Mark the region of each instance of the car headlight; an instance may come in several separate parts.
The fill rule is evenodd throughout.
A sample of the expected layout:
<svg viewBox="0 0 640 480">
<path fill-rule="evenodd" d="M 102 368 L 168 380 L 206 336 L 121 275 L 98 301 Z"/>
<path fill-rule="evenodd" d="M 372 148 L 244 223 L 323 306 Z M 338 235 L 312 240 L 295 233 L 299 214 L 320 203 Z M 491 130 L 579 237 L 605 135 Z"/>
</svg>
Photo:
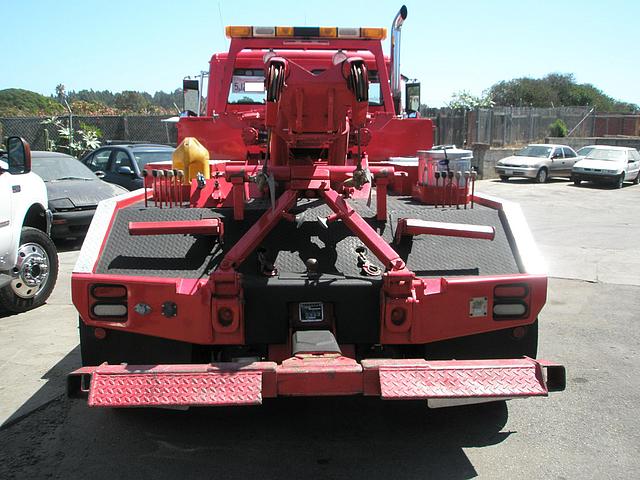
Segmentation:
<svg viewBox="0 0 640 480">
<path fill-rule="evenodd" d="M 618 170 L 603 170 L 603 173 L 611 174 L 615 174 L 619 173 Z"/>
<path fill-rule="evenodd" d="M 59 199 L 50 200 L 49 202 L 50 209 L 57 210 L 71 209 L 75 208 L 75 206 L 72 201 L 68 198 L 61 198 Z"/>
</svg>

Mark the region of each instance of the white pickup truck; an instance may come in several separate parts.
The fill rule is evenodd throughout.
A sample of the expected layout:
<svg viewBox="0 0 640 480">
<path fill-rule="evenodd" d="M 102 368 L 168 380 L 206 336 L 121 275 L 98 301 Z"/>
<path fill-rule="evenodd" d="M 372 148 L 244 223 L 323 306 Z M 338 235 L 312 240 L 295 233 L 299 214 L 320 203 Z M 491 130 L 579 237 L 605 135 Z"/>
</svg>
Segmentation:
<svg viewBox="0 0 640 480">
<path fill-rule="evenodd" d="M 56 282 L 58 270 L 58 258 L 56 249 L 48 234 L 51 224 L 51 213 L 47 207 L 47 191 L 43 180 L 37 175 L 31 172 L 31 155 L 29 145 L 20 137 L 9 137 L 7 141 L 7 153 L 0 156 L 0 310 L 12 312 L 22 312 L 42 305 L 50 295 Z"/>
</svg>

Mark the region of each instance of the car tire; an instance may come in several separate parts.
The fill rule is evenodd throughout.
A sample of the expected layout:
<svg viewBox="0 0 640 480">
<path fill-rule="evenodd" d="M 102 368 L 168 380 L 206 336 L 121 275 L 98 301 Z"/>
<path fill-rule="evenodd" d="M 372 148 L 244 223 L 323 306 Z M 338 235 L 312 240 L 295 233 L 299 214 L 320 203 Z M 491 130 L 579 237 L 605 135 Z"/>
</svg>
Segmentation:
<svg viewBox="0 0 640 480">
<path fill-rule="evenodd" d="M 572 177 L 571 179 L 575 186 L 580 186 L 582 181 L 580 178 L 576 177 Z"/>
<path fill-rule="evenodd" d="M 636 177 L 633 181 L 633 185 L 637 185 L 640 184 L 640 171 L 639 171 Z"/>
<path fill-rule="evenodd" d="M 18 276 L 11 283 L 0 289 L 0 307 L 7 311 L 14 313 L 21 313 L 38 307 L 45 303 L 53 290 L 57 279 L 58 269 L 58 258 L 56 249 L 52 240 L 41 230 L 29 227 L 23 227 L 20 238 L 19 257 L 25 259 L 22 264 L 18 263 Z M 36 285 L 30 287 L 24 280 L 23 274 L 35 279 Z M 46 274 L 41 272 L 46 266 Z"/>
<path fill-rule="evenodd" d="M 510 177 L 504 175 L 500 175 L 500 177 L 499 177 L 502 182 L 506 182 L 508 181 Z"/>
<path fill-rule="evenodd" d="M 547 169 L 543 167 L 538 172 L 535 178 L 536 182 L 539 183 L 546 183 L 548 179 L 548 173 Z"/>
<path fill-rule="evenodd" d="M 622 173 L 618 178 L 614 187 L 617 189 L 619 189 L 623 188 L 624 180 L 624 173 Z"/>
</svg>

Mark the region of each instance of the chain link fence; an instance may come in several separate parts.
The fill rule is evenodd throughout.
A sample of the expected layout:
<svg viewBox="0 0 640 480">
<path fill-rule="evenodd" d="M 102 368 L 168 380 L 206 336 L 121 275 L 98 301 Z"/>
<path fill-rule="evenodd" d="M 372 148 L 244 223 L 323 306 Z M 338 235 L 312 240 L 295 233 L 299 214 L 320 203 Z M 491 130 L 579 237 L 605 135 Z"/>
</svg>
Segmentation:
<svg viewBox="0 0 640 480">
<path fill-rule="evenodd" d="M 499 147 L 520 146 L 528 143 L 541 142 L 550 135 L 549 127 L 557 119 L 564 120 L 572 137 L 592 137 L 610 135 L 640 136 L 640 115 L 597 113 L 588 107 L 535 108 L 531 107 L 495 107 L 490 109 L 456 110 L 447 108 L 423 110 L 423 115 L 433 120 L 435 128 L 434 144 L 455 144 L 459 146 L 481 143 Z M 71 119 L 74 130 L 90 127 L 97 129 L 102 144 L 112 141 L 153 143 L 175 145 L 177 141 L 177 128 L 174 122 L 164 122 L 169 116 L 149 116 L 137 115 L 115 116 L 73 116 L 58 117 L 66 127 Z M 8 136 L 17 135 L 26 139 L 35 151 L 47 149 L 48 140 L 58 144 L 60 137 L 55 126 L 44 124 L 48 117 L 24 117 L 0 118 L 0 139 Z"/>
<path fill-rule="evenodd" d="M 57 117 L 66 128 L 70 122 L 74 130 L 95 129 L 102 144 L 112 141 L 122 142 L 149 143 L 176 145 L 177 139 L 177 128 L 175 123 L 162 121 L 171 117 L 167 115 L 159 116 L 78 116 L 74 115 Z M 46 122 L 51 117 L 22 117 L 0 118 L 0 138 L 16 135 L 24 138 L 30 143 L 32 150 L 45 150 L 50 140 L 58 145 L 61 139 L 57 127 Z"/>
</svg>

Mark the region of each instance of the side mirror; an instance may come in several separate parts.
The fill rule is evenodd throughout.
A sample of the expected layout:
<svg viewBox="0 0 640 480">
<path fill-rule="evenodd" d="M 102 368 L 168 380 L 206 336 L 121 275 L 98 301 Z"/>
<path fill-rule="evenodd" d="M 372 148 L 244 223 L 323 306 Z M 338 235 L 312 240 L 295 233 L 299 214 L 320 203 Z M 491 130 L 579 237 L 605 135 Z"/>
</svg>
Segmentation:
<svg viewBox="0 0 640 480">
<path fill-rule="evenodd" d="M 133 170 L 128 166 L 119 166 L 116 171 L 118 174 L 125 175 L 130 175 L 134 174 Z"/>
<path fill-rule="evenodd" d="M 15 174 L 21 174 L 31 172 L 31 153 L 29 144 L 21 137 L 14 136 L 7 139 L 7 156 L 8 172 Z"/>
<path fill-rule="evenodd" d="M 185 79 L 183 81 L 183 112 L 189 112 L 195 116 L 199 116 L 200 104 L 200 89 L 199 80 Z"/>
<path fill-rule="evenodd" d="M 105 172 L 100 170 L 94 172 L 96 176 L 97 177 L 101 179 L 105 177 Z"/>
<path fill-rule="evenodd" d="M 408 114 L 419 111 L 420 105 L 420 82 L 415 82 L 413 83 L 407 83 L 405 89 L 405 94 L 406 110 Z"/>
</svg>

